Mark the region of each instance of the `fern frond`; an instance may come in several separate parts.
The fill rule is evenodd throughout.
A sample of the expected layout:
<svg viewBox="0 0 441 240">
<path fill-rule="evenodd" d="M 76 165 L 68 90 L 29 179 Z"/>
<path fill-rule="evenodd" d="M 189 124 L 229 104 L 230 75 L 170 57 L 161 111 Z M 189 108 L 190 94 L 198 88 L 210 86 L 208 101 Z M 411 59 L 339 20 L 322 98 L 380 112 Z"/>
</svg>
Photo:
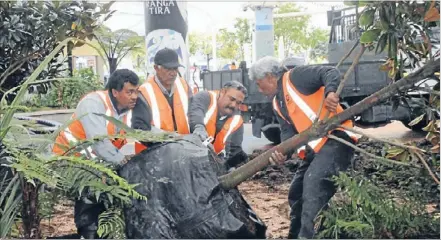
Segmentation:
<svg viewBox="0 0 441 240">
<path fill-rule="evenodd" d="M 125 228 L 125 222 L 124 222 L 122 210 L 117 208 L 112 208 L 107 210 L 99 215 L 98 227 L 98 231 L 97 232 L 100 237 L 115 239 L 125 239 L 126 237 L 124 232 Z"/>
<path fill-rule="evenodd" d="M 106 179 L 114 181 L 119 188 L 128 193 L 128 195 L 136 199 L 143 200 L 147 200 L 147 198 L 138 193 L 134 188 L 139 184 L 129 184 L 125 179 L 121 177 L 113 170 L 108 166 L 112 166 L 107 163 L 100 163 L 90 160 L 86 160 L 78 157 L 66 156 L 57 156 L 52 158 L 48 162 L 55 163 L 62 163 L 59 161 L 65 161 L 65 163 L 71 166 L 82 166 L 86 169 L 92 169 L 97 171 L 101 173 L 100 177 L 100 181 L 103 175 L 107 178 Z"/>
<path fill-rule="evenodd" d="M 34 178 L 46 184 L 51 187 L 56 187 L 60 179 L 60 175 L 55 171 L 48 166 L 46 161 L 42 158 L 37 157 L 27 150 L 14 148 L 9 148 L 14 160 L 9 166 L 14 169 L 18 172 L 22 173 L 24 178 L 35 185 Z"/>
</svg>

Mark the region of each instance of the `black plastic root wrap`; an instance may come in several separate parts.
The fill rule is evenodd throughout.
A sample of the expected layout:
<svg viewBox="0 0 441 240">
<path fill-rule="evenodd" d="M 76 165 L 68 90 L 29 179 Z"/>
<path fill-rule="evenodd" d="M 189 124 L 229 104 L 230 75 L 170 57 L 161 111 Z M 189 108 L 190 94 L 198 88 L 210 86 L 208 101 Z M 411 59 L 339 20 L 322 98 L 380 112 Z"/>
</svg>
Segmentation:
<svg viewBox="0 0 441 240">
<path fill-rule="evenodd" d="M 237 189 L 226 191 L 219 187 L 218 177 L 226 172 L 220 160 L 209 150 L 201 144 L 200 140 L 192 135 L 188 135 L 183 139 L 166 143 L 149 148 L 135 157 L 121 169 L 120 174 L 132 184 L 139 183 L 136 190 L 148 198 L 148 201 L 132 200 L 133 205 L 124 209 L 127 239 L 158 238 L 212 239 L 231 238 L 265 238 L 266 232 L 266 227 L 243 198 Z"/>
</svg>

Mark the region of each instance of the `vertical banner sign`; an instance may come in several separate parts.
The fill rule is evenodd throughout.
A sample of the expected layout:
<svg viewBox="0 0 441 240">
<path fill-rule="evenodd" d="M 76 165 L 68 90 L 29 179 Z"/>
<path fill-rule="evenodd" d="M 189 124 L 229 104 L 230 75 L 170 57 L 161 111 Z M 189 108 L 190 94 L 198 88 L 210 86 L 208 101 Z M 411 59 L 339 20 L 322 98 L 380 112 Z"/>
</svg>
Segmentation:
<svg viewBox="0 0 441 240">
<path fill-rule="evenodd" d="M 145 18 L 147 59 L 146 63 L 148 72 L 150 74 L 154 73 L 154 56 L 160 49 L 169 48 L 175 50 L 178 54 L 180 63 L 185 66 L 185 70 L 180 68 L 181 75 L 188 81 L 187 77 L 188 61 L 188 50 L 186 44 L 187 32 L 188 28 L 187 23 L 187 5 L 186 1 L 162 0 L 148 0 L 144 2 L 144 12 Z"/>
<path fill-rule="evenodd" d="M 265 56 L 274 56 L 274 31 L 273 14 L 272 7 L 262 7 L 255 10 L 255 35 L 254 40 L 255 46 L 254 51 L 255 49 L 255 60 L 259 60 L 261 58 Z"/>
</svg>

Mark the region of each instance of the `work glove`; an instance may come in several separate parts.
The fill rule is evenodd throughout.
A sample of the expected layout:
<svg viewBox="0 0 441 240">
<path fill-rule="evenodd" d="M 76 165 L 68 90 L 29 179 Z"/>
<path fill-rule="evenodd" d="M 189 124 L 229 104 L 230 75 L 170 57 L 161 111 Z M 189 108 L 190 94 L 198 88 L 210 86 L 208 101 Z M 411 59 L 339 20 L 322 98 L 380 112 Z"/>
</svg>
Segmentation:
<svg viewBox="0 0 441 240">
<path fill-rule="evenodd" d="M 204 125 L 198 124 L 197 124 L 194 129 L 193 134 L 199 137 L 200 138 L 202 142 L 206 140 L 208 137 L 208 133 L 207 133 Z"/>
</svg>

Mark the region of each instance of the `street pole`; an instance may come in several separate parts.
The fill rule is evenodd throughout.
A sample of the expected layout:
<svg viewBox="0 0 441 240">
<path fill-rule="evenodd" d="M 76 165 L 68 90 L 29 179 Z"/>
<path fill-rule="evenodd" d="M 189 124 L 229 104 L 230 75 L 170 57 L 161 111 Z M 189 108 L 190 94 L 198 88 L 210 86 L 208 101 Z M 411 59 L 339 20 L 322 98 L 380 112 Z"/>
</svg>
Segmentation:
<svg viewBox="0 0 441 240">
<path fill-rule="evenodd" d="M 254 49 L 253 61 L 256 61 L 265 56 L 274 56 L 274 28 L 273 13 L 273 9 L 276 5 L 260 4 L 249 4 L 245 6 L 244 11 L 248 8 L 254 11 L 255 23 L 254 33 L 253 40 L 254 46 L 253 51 Z"/>
</svg>

